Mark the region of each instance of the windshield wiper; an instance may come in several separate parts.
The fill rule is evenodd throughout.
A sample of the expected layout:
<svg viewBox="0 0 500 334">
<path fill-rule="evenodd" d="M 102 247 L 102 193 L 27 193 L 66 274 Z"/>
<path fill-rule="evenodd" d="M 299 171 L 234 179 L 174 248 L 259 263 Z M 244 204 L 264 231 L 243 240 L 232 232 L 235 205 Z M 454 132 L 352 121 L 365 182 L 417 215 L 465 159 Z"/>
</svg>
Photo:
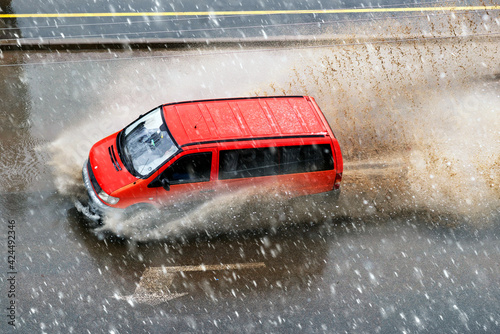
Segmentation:
<svg viewBox="0 0 500 334">
<path fill-rule="evenodd" d="M 139 173 L 140 174 L 142 175 L 142 172 L 147 165 L 150 160 L 150 159 L 149 157 L 143 167 Z"/>
</svg>

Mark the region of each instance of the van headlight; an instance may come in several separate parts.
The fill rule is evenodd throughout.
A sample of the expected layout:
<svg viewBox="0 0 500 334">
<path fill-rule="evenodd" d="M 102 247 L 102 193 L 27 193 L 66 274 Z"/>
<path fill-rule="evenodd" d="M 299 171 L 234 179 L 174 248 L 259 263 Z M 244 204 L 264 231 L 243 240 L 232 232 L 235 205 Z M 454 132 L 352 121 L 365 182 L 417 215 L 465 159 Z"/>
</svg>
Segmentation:
<svg viewBox="0 0 500 334">
<path fill-rule="evenodd" d="M 114 205 L 118 203 L 119 199 L 120 198 L 113 197 L 109 195 L 102 190 L 98 193 L 98 195 L 100 199 L 108 204 Z"/>
</svg>

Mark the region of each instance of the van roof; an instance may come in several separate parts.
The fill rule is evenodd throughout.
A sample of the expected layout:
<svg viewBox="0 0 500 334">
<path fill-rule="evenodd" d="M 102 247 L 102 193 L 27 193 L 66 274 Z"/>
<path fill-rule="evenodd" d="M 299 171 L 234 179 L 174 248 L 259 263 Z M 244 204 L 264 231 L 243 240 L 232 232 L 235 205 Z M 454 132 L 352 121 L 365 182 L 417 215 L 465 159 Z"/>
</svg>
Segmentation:
<svg viewBox="0 0 500 334">
<path fill-rule="evenodd" d="M 319 108 L 315 107 L 314 99 L 307 96 L 284 96 L 280 97 L 258 97 L 181 102 L 163 105 L 165 119 L 170 132 L 181 147 L 198 143 L 223 141 L 227 140 L 256 139 L 275 137 L 289 137 L 319 135 L 323 136 L 327 134 L 327 128 L 318 114 Z"/>
</svg>

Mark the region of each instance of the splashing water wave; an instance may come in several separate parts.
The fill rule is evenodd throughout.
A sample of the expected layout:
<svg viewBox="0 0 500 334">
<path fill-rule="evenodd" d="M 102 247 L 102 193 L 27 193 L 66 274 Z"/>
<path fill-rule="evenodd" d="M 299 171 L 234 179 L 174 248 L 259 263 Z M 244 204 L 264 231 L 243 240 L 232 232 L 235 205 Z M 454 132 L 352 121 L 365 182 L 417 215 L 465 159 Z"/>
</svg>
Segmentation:
<svg viewBox="0 0 500 334">
<path fill-rule="evenodd" d="M 342 146 L 345 161 L 344 196 L 346 212 L 350 215 L 365 205 L 371 213 L 396 213 L 411 210 L 423 210 L 440 214 L 454 214 L 476 222 L 498 216 L 500 203 L 500 103 L 498 73 L 498 43 L 472 43 L 408 43 L 389 46 L 374 45 L 352 46 L 331 50 L 330 54 L 322 56 L 317 63 L 296 66 L 290 78 L 279 86 L 276 82 L 258 94 L 309 94 L 315 96 L 330 122 Z M 369 168 L 386 164 L 393 168 L 383 169 Z"/>
</svg>

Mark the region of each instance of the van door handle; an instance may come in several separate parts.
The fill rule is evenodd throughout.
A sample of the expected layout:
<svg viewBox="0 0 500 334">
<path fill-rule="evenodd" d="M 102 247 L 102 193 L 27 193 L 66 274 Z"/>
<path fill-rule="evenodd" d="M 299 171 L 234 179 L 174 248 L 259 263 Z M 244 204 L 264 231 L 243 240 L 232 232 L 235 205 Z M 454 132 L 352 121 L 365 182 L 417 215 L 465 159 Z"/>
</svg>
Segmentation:
<svg viewBox="0 0 500 334">
<path fill-rule="evenodd" d="M 212 193 L 216 191 L 212 189 L 213 190 L 201 190 L 200 193 Z"/>
</svg>

